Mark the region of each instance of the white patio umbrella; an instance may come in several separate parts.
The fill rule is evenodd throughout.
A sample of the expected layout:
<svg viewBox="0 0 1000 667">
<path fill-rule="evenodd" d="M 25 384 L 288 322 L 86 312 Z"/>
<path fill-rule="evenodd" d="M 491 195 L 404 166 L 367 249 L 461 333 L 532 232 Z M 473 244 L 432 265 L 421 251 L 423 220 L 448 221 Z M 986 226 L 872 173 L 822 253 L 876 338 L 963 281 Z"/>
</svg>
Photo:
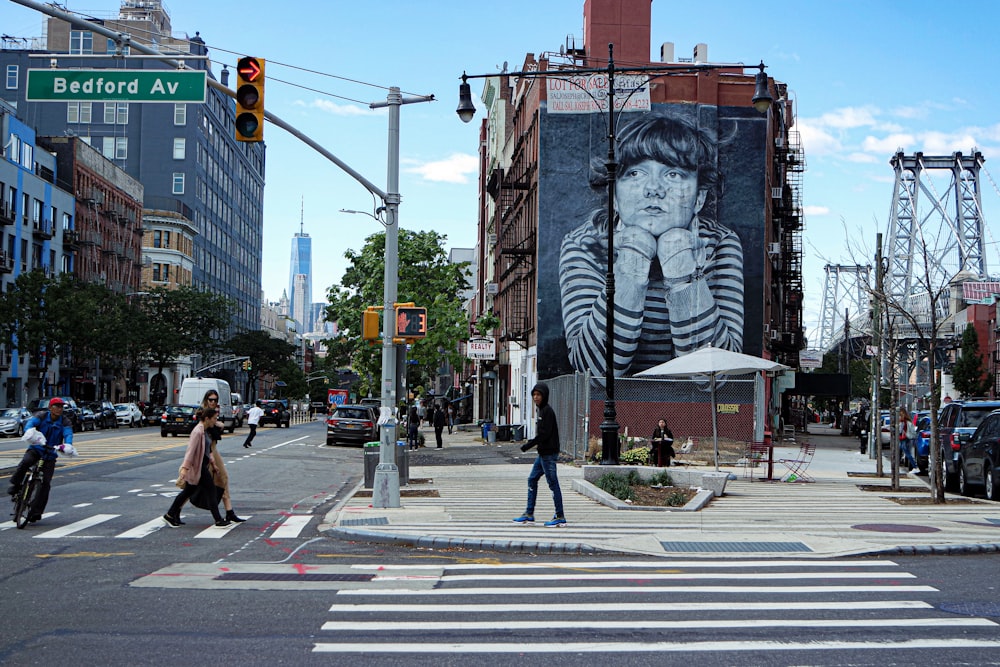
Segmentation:
<svg viewBox="0 0 1000 667">
<path fill-rule="evenodd" d="M 716 377 L 720 375 L 739 375 L 767 371 L 778 371 L 789 370 L 787 366 L 765 359 L 710 346 L 691 352 L 635 374 L 639 377 L 695 377 L 704 376 L 710 379 L 715 470 L 719 471 L 719 456 L 717 430 Z"/>
</svg>

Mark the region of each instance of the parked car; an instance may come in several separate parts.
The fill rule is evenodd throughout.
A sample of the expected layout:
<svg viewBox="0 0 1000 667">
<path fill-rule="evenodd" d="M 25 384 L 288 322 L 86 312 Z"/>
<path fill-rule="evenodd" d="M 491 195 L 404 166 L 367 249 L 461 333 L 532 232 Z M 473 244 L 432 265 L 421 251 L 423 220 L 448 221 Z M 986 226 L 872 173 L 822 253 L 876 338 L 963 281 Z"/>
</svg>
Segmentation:
<svg viewBox="0 0 1000 667">
<path fill-rule="evenodd" d="M 915 411 L 912 417 L 917 433 L 915 452 L 916 457 L 920 474 L 926 474 L 929 466 L 930 444 L 931 427 L 929 411 Z"/>
<path fill-rule="evenodd" d="M 955 462 L 958 490 L 963 495 L 971 495 L 972 490 L 982 488 L 989 500 L 1000 501 L 1000 436 L 1000 410 L 996 410 L 983 418 L 971 437 L 962 438 Z"/>
<path fill-rule="evenodd" d="M 327 420 L 327 428 L 326 445 L 333 445 L 339 442 L 348 441 L 363 445 L 364 443 L 379 440 L 379 428 L 377 422 L 377 414 L 372 407 L 361 405 L 344 405 L 337 407 Z"/>
<path fill-rule="evenodd" d="M 971 438 L 977 428 L 985 417 L 995 410 L 1000 409 L 1000 400 L 970 400 L 968 401 L 952 401 L 943 408 L 939 418 L 939 436 L 941 444 L 941 458 L 942 474 L 945 485 L 949 490 L 956 490 L 959 485 L 958 459 L 962 441 Z"/>
<path fill-rule="evenodd" d="M 884 411 L 880 411 L 880 439 L 883 447 L 890 445 L 892 438 L 892 431 L 891 416 L 888 411 L 882 410 Z"/>
<path fill-rule="evenodd" d="M 235 423 L 235 428 L 241 428 L 246 418 L 246 412 L 244 406 L 243 400 L 240 394 L 236 392 L 231 392 L 233 422 Z"/>
<path fill-rule="evenodd" d="M 24 424 L 32 417 L 32 413 L 25 407 L 14 407 L 3 409 L 0 413 L 0 435 L 4 436 L 21 437 L 24 432 Z"/>
<path fill-rule="evenodd" d="M 103 429 L 118 427 L 117 415 L 115 407 L 111 402 L 107 400 L 95 401 L 83 404 L 92 410 L 96 426 Z"/>
<path fill-rule="evenodd" d="M 73 398 L 68 396 L 60 396 L 64 403 L 64 408 L 63 415 L 70 419 L 74 433 L 80 431 L 82 427 L 79 414 L 79 406 Z M 46 397 L 39 399 L 35 399 L 30 402 L 28 406 L 28 410 L 34 413 L 48 409 L 49 402 L 52 397 Z"/>
<path fill-rule="evenodd" d="M 95 431 L 97 428 L 97 418 L 92 408 L 87 405 L 82 405 L 79 409 L 79 414 L 81 425 L 81 430 L 85 432 L 88 431 Z"/>
<path fill-rule="evenodd" d="M 164 410 L 164 406 L 147 406 L 143 414 L 143 424 L 145 425 L 156 426 L 160 424 L 162 415 Z"/>
<path fill-rule="evenodd" d="M 260 427 L 270 423 L 280 428 L 283 424 L 286 428 L 290 426 L 290 411 L 288 407 L 288 403 L 286 399 L 273 399 L 269 400 L 262 400 L 260 403 L 264 413 L 260 420 Z"/>
<path fill-rule="evenodd" d="M 196 413 L 200 406 L 194 405 L 187 405 L 174 404 L 164 406 L 160 421 L 161 437 L 167 437 L 168 434 L 175 436 L 179 434 L 184 435 L 189 435 L 197 424 L 197 420 Z"/>
<path fill-rule="evenodd" d="M 126 425 L 129 427 L 137 427 L 142 425 L 143 416 L 141 411 L 135 403 L 121 403 L 114 406 L 117 417 L 117 421 L 119 425 Z"/>
</svg>

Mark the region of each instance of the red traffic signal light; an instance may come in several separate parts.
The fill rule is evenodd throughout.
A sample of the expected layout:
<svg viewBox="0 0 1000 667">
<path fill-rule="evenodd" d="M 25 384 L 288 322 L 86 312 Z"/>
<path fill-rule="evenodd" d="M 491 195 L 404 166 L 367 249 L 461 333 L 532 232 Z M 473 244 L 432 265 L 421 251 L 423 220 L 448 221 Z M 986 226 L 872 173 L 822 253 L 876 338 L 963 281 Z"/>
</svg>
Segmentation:
<svg viewBox="0 0 1000 667">
<path fill-rule="evenodd" d="M 248 142 L 259 142 L 263 140 L 265 63 L 264 59 L 253 57 L 243 57 L 238 61 L 237 70 L 235 137 L 237 141 Z"/>
<path fill-rule="evenodd" d="M 409 338 L 422 338 L 426 336 L 427 330 L 427 315 L 426 308 L 418 307 L 397 307 L 396 312 L 396 337 Z"/>
</svg>

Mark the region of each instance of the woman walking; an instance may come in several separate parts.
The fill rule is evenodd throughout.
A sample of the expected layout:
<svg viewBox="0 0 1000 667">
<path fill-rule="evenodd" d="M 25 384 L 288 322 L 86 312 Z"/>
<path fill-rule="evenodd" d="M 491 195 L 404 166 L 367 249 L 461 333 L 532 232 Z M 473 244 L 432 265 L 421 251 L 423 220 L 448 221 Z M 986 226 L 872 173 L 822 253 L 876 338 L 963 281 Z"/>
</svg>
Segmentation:
<svg viewBox="0 0 1000 667">
<path fill-rule="evenodd" d="M 211 441 L 207 431 L 216 425 L 218 410 L 214 408 L 209 408 L 200 412 L 199 423 L 192 430 L 178 480 L 178 484 L 184 483 L 184 487 L 175 498 L 168 511 L 162 518 L 172 529 L 184 524 L 180 519 L 180 511 L 183 504 L 199 492 L 207 494 L 211 498 L 217 493 L 212 474 L 215 466 L 211 454 Z M 208 504 L 216 526 L 228 526 L 231 522 L 223 518 L 218 509 L 218 499 Z"/>
</svg>

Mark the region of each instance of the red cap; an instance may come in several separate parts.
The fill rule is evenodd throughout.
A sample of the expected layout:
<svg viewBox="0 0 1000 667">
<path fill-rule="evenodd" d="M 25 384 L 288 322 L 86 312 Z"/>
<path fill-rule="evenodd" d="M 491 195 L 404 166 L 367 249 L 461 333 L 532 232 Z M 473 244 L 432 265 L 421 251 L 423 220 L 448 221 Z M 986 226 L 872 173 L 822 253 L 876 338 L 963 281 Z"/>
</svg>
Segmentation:
<svg viewBox="0 0 1000 667">
<path fill-rule="evenodd" d="M 49 402 L 49 407 L 53 406 L 54 405 L 64 405 L 64 401 L 61 398 L 57 397 L 53 397 Z"/>
</svg>

